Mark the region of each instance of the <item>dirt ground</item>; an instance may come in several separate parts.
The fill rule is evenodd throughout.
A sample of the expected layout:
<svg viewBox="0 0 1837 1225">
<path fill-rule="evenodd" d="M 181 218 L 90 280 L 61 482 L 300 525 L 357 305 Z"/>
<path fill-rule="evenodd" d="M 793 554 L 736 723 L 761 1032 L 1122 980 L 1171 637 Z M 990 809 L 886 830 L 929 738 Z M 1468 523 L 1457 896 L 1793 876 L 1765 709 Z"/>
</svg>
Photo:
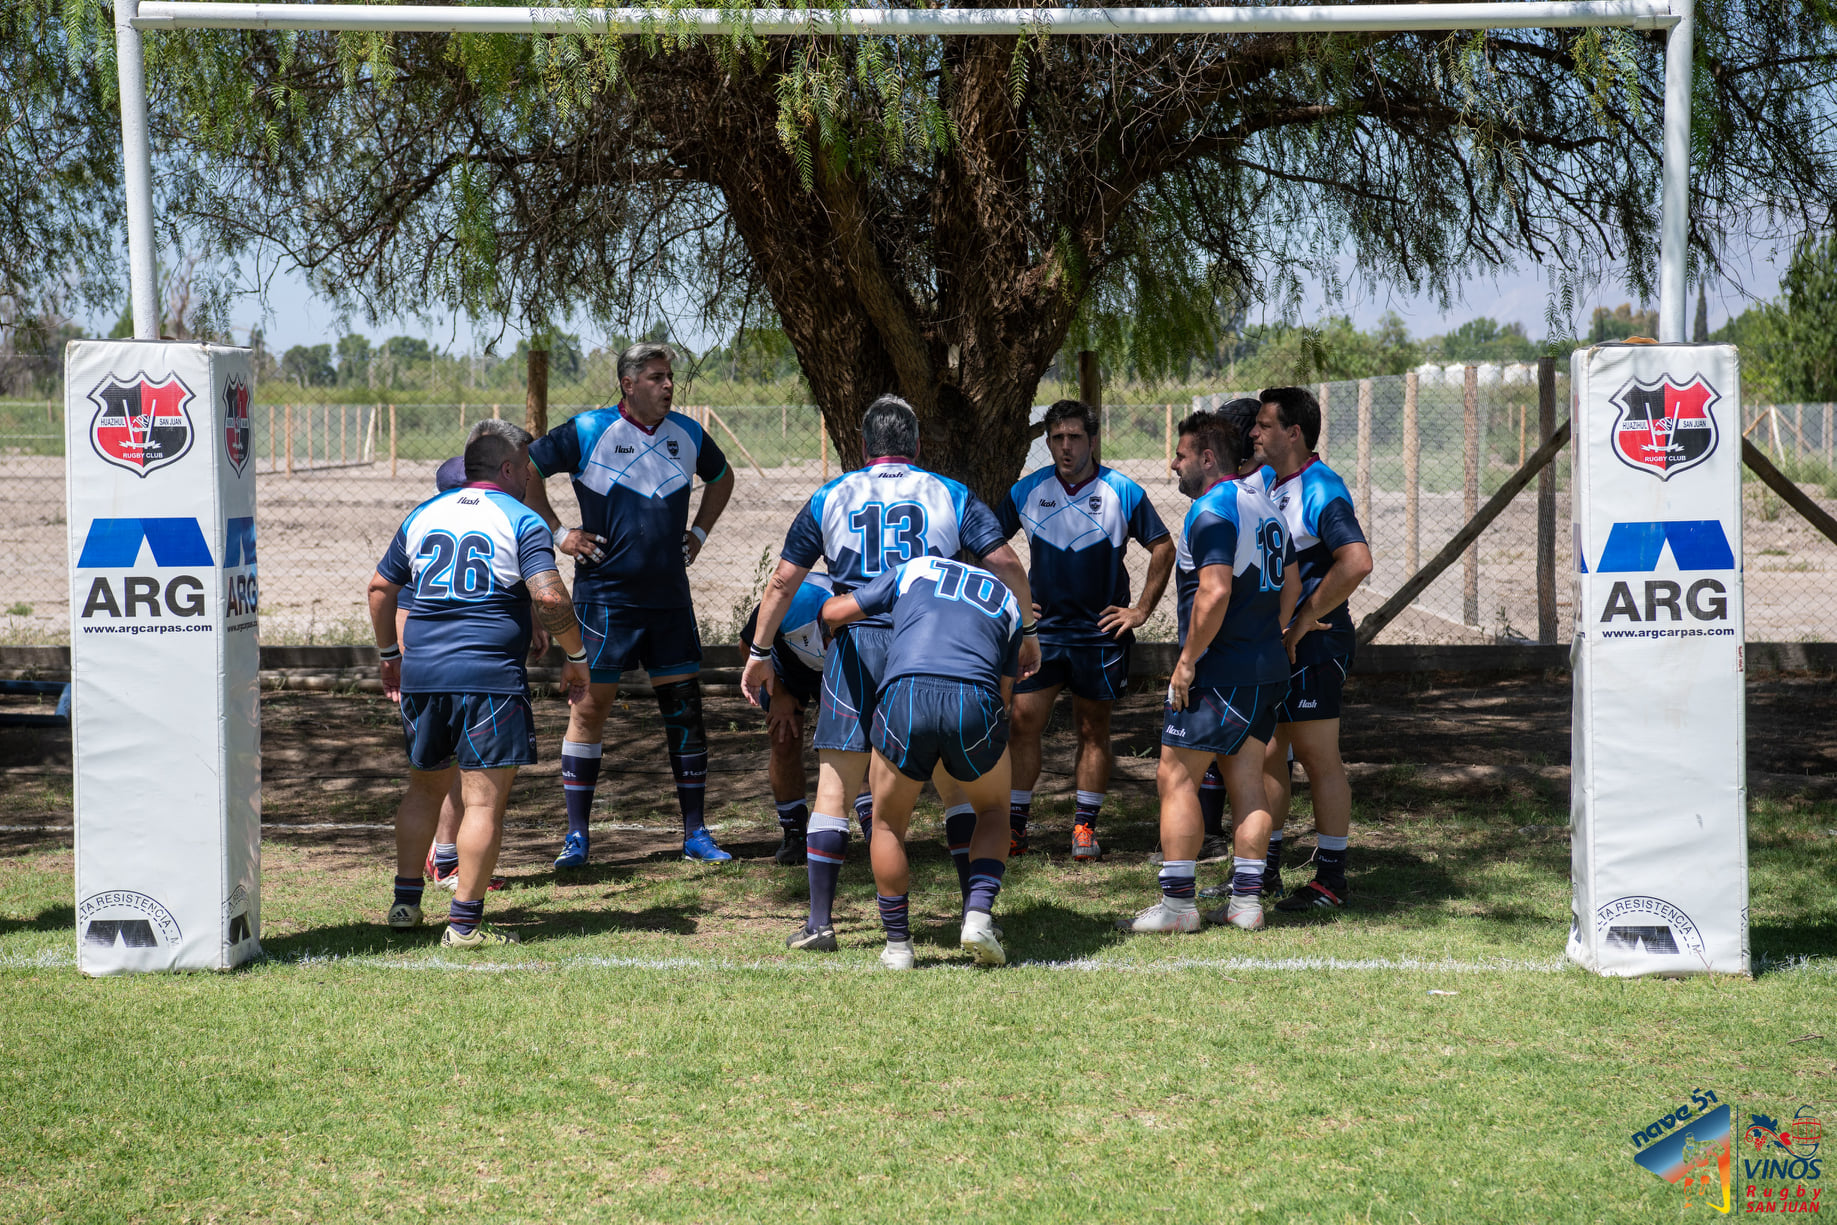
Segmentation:
<svg viewBox="0 0 1837 1225">
<path fill-rule="evenodd" d="M 1535 796 L 1553 805 L 1552 819 L 1560 823 L 1568 795 L 1570 688 L 1567 674 L 1505 678 L 1444 675 L 1354 678 L 1347 692 L 1343 745 L 1366 821 L 1384 821 L 1390 792 L 1402 779 L 1442 792 Z M 273 692 L 263 695 L 265 838 L 301 839 L 327 854 L 372 856 L 386 852 L 404 764 L 395 707 L 379 696 Z M 1829 676 L 1785 675 L 1755 678 L 1748 690 L 1749 782 L 1753 794 L 1837 795 L 1837 689 Z M 617 710 L 607 732 L 608 745 L 639 746 L 607 753 L 595 822 L 613 826 L 595 837 L 595 860 L 630 861 L 677 853 L 680 834 L 656 708 L 649 697 L 634 697 Z M 777 841 L 765 770 L 767 743 L 760 717 L 738 697 L 710 697 L 705 705 L 712 752 L 708 795 L 711 817 L 726 848 L 743 857 L 769 856 Z M 63 837 L 70 823 L 71 738 L 66 728 L 0 726 L 0 855 Z M 535 703 L 544 762 L 521 772 L 513 794 L 504 850 L 507 867 L 545 863 L 555 852 L 563 826 L 556 748 L 565 726 L 566 706 L 551 696 Z M 1120 801 L 1152 798 L 1161 690 L 1153 685 L 1120 701 L 1113 722 L 1117 764 L 1110 791 Z M 1049 843 L 1070 826 L 1072 735 L 1063 702 L 1049 732 L 1036 812 Z M 1118 853 L 1145 852 L 1155 845 L 1152 824 L 1138 820 L 1112 826 L 1105 843 Z"/>
</svg>

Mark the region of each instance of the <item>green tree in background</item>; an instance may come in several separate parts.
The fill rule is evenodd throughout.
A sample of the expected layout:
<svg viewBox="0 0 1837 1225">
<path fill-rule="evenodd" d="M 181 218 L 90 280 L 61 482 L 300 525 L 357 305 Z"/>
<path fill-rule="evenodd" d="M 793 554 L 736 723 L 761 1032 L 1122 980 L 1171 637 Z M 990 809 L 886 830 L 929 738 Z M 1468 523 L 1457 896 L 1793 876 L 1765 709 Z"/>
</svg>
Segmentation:
<svg viewBox="0 0 1837 1225">
<path fill-rule="evenodd" d="M 1837 232 L 1808 236 L 1799 243 L 1782 279 L 1785 310 L 1779 325 L 1781 348 L 1778 360 L 1781 379 L 1794 399 L 1825 401 L 1837 400 Z"/>
</svg>

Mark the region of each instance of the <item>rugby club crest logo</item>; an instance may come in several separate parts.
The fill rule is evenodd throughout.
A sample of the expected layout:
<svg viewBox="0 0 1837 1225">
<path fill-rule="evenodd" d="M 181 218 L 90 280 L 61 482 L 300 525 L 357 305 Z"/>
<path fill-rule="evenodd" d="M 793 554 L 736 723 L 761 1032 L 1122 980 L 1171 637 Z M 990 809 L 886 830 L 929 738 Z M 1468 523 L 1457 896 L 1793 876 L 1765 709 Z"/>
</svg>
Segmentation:
<svg viewBox="0 0 1837 1225">
<path fill-rule="evenodd" d="M 127 378 L 112 375 L 90 392 L 88 398 L 97 407 L 88 432 L 93 449 L 103 460 L 143 477 L 182 458 L 191 448 L 194 434 L 187 407 L 195 395 L 180 379 L 170 374 L 158 383 L 143 373 Z"/>
<path fill-rule="evenodd" d="M 1672 475 L 1697 466 L 1713 454 L 1720 437 L 1713 409 L 1722 397 L 1700 374 L 1681 384 L 1668 375 L 1654 385 L 1632 380 L 1609 401 L 1619 411 L 1610 434 L 1614 454 L 1629 466 L 1667 480 Z"/>
<path fill-rule="evenodd" d="M 242 473 L 250 452 L 251 444 L 250 411 L 250 389 L 248 381 L 240 376 L 231 376 L 224 386 L 224 433 L 227 459 L 238 474 Z"/>
</svg>

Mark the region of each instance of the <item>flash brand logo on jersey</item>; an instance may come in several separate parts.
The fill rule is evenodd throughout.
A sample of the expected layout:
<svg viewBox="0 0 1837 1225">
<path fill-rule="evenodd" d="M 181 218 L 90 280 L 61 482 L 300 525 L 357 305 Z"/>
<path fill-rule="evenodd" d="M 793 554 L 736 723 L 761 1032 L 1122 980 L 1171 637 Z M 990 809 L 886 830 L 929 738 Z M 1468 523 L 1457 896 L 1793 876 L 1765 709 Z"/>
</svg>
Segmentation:
<svg viewBox="0 0 1837 1225">
<path fill-rule="evenodd" d="M 251 450 L 250 403 L 251 392 L 248 381 L 240 376 L 232 376 L 226 383 L 224 390 L 225 423 L 224 432 L 226 457 L 239 476 L 242 472 Z"/>
<path fill-rule="evenodd" d="M 157 383 L 144 373 L 128 377 L 110 376 L 89 393 L 88 399 L 97 406 L 88 431 L 93 450 L 106 462 L 142 477 L 173 463 L 189 452 L 194 436 L 187 408 L 195 394 L 174 374 Z"/>
<path fill-rule="evenodd" d="M 77 562 L 78 569 L 126 570 L 138 567 L 144 546 L 152 555 L 153 568 L 209 568 L 214 564 L 200 525 L 194 518 L 156 518 L 93 519 Z M 178 618 L 206 616 L 204 580 L 197 574 L 181 574 L 168 578 L 158 575 L 130 574 L 114 579 L 105 574 L 94 577 L 79 619 L 157 617 L 165 613 Z"/>
<path fill-rule="evenodd" d="M 1632 380 L 1608 401 L 1619 411 L 1609 435 L 1615 455 L 1629 466 L 1666 480 L 1705 461 L 1714 452 L 1720 435 L 1712 409 L 1721 396 L 1700 374 L 1681 384 L 1668 375 L 1653 385 Z"/>
</svg>

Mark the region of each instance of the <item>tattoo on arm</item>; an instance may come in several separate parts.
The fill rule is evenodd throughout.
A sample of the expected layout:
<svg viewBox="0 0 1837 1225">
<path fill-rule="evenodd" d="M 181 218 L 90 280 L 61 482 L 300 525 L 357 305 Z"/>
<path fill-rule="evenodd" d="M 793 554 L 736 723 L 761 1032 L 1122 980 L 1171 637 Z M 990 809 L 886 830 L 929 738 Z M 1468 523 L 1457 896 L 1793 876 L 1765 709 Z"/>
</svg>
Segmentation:
<svg viewBox="0 0 1837 1225">
<path fill-rule="evenodd" d="M 543 627 L 552 634 L 564 634 L 578 628 L 571 599 L 557 571 L 547 571 L 529 579 L 528 586 Z"/>
</svg>

